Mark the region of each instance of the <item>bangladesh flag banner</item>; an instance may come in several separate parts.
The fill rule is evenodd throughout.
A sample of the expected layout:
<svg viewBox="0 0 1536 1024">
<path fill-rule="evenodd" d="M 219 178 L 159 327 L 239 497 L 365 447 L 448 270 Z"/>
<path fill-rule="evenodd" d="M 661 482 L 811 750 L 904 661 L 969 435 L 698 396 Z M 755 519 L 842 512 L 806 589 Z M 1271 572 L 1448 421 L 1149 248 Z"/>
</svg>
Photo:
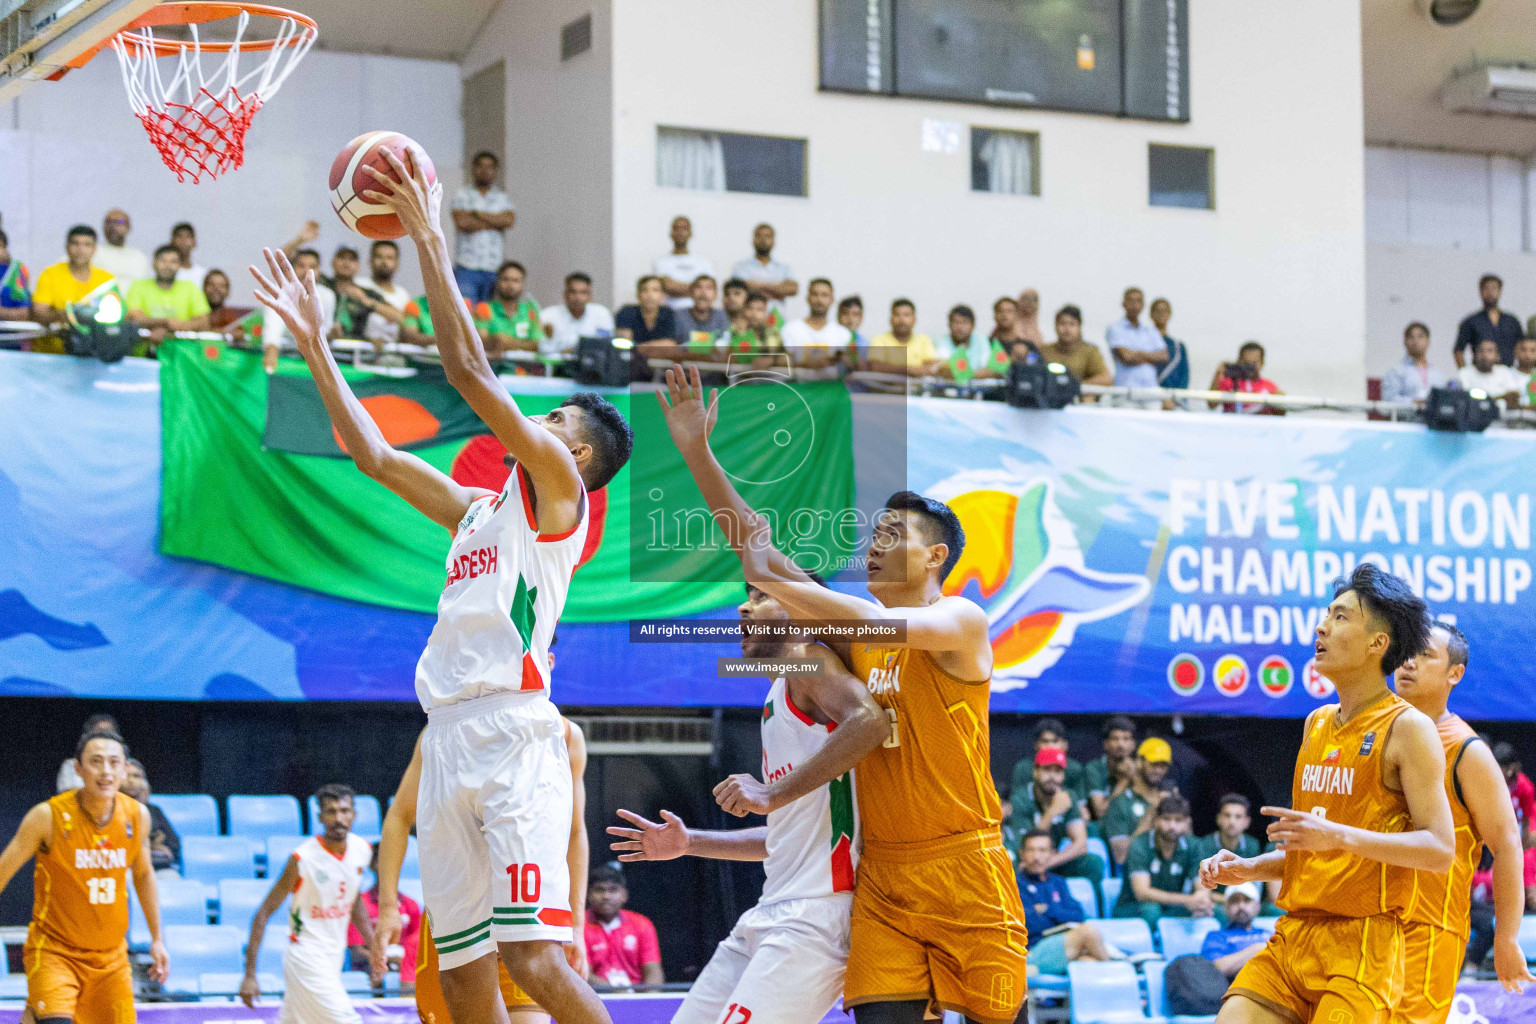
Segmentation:
<svg viewBox="0 0 1536 1024">
<path fill-rule="evenodd" d="M 450 536 L 387 489 L 362 474 L 345 454 L 303 361 L 283 358 L 275 375 L 263 373 L 260 352 L 175 340 L 160 348 L 162 471 L 159 544 L 162 554 L 196 559 L 350 600 L 432 614 L 444 585 Z M 562 618 L 578 623 L 694 614 L 737 602 L 741 596 L 740 565 L 719 534 L 685 555 L 676 549 L 631 550 L 630 466 L 625 466 L 608 486 L 590 496 L 589 538 Z M 393 379 L 343 367 L 343 375 L 390 441 L 467 485 L 500 490 L 507 478 L 506 451 L 437 371 Z M 840 383 L 801 392 L 820 428 L 815 480 L 798 473 L 791 484 L 742 489 L 747 500 L 767 509 L 810 493 L 830 510 L 852 506 L 854 485 L 850 399 Z M 702 499 L 665 432 L 653 396 L 642 394 L 632 465 L 644 459 L 644 481 L 660 480 L 669 495 L 686 495 L 702 509 Z M 576 389 L 570 382 L 538 378 L 521 385 L 517 403 L 529 416 L 549 412 Z M 760 457 L 761 439 L 722 423 L 715 433 L 716 449 L 725 463 Z M 626 417 L 632 416 L 627 390 L 606 394 Z"/>
</svg>

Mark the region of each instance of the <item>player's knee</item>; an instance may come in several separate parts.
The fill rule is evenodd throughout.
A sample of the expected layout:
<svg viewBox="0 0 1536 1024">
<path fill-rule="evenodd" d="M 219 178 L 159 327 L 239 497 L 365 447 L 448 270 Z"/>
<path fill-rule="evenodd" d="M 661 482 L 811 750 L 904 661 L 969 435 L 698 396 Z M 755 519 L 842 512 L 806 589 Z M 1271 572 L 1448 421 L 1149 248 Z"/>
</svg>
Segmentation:
<svg viewBox="0 0 1536 1024">
<path fill-rule="evenodd" d="M 545 941 L 499 943 L 499 951 L 502 962 L 513 981 L 526 990 L 530 989 L 527 982 L 531 980 L 537 985 L 538 980 L 550 972 L 562 968 L 566 963 L 563 947 L 557 943 Z"/>
</svg>

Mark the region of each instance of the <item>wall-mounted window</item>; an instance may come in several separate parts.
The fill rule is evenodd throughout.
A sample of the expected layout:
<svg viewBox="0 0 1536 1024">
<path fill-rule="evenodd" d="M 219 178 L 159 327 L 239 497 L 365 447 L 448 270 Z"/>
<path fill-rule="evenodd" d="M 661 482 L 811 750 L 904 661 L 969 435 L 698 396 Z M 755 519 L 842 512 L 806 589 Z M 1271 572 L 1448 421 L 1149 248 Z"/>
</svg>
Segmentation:
<svg viewBox="0 0 1536 1024">
<path fill-rule="evenodd" d="M 973 191 L 1018 195 L 1039 195 L 1039 134 L 1035 133 L 971 127 L 971 187 Z"/>
<path fill-rule="evenodd" d="M 1214 150 L 1210 148 L 1151 144 L 1149 148 L 1149 204 L 1155 206 L 1176 207 L 1198 209 L 1214 209 Z"/>
<path fill-rule="evenodd" d="M 798 196 L 807 196 L 806 140 L 802 139 L 658 126 L 656 142 L 656 181 L 659 186 L 703 190 Z"/>
</svg>

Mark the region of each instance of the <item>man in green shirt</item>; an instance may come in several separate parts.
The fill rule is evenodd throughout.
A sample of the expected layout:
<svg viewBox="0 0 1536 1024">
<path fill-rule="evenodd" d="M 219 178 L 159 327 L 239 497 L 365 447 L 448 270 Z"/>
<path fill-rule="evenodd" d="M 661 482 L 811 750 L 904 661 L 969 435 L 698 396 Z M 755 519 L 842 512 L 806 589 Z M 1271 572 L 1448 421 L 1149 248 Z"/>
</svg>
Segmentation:
<svg viewBox="0 0 1536 1024">
<path fill-rule="evenodd" d="M 488 356 L 494 357 L 512 350 L 538 352 L 538 339 L 543 336 L 537 303 L 524 295 L 526 272 L 522 264 L 514 260 L 506 260 L 498 269 L 492 299 L 474 306 L 472 311 L 477 329 L 481 332 Z"/>
<path fill-rule="evenodd" d="M 1020 759 L 1014 766 L 1010 794 L 1022 793 L 1034 776 L 1036 755 L 1044 748 L 1060 749 L 1065 761 L 1063 787 L 1078 806 L 1078 818 L 1085 818 L 1087 789 L 1083 766 L 1067 757 L 1069 746 L 1064 723 L 1054 718 L 1045 718 L 1037 722 L 1034 728 L 1034 750 L 1029 756 Z"/>
<path fill-rule="evenodd" d="M 1190 836 L 1191 814 L 1188 802 L 1176 794 L 1162 796 L 1156 810 L 1152 829 L 1136 836 L 1131 842 L 1125 865 L 1126 880 L 1112 915 L 1117 918 L 1141 917 L 1153 928 L 1160 917 L 1202 917 L 1215 915 L 1216 906 L 1210 891 L 1199 885 L 1200 843 Z"/>
<path fill-rule="evenodd" d="M 1050 832 L 1055 851 L 1046 866 L 1046 870 L 1065 877 L 1081 877 L 1091 880 L 1097 889 L 1106 869 L 1101 857 L 1087 852 L 1087 830 L 1078 803 L 1063 787 L 1067 758 L 1059 748 L 1047 746 L 1036 751 L 1032 780 L 1015 793 L 1011 822 L 1004 830 L 1004 845 L 1017 864 L 1022 837 L 1032 830 L 1042 829 Z"/>
<path fill-rule="evenodd" d="M 134 347 L 132 354 L 139 355 L 152 351 L 169 332 L 203 330 L 208 326 L 209 305 L 201 288 L 191 280 L 177 280 L 176 273 L 180 263 L 180 252 L 169 244 L 158 247 L 153 258 L 154 278 L 135 281 L 129 287 L 123 299 L 124 308 L 131 324 L 151 330 L 150 341 Z"/>
<path fill-rule="evenodd" d="M 1123 715 L 1112 715 L 1100 727 L 1103 756 L 1084 764 L 1084 780 L 1090 814 L 1096 821 L 1103 818 L 1113 796 L 1117 795 L 1115 774 L 1112 770 L 1112 764 L 1126 758 L 1134 756 L 1136 748 L 1136 728 L 1131 719 Z"/>
<path fill-rule="evenodd" d="M 1131 785 L 1111 801 L 1101 824 L 1101 831 L 1117 864 L 1124 864 L 1133 839 L 1151 831 L 1154 809 L 1170 790 L 1164 788 L 1171 765 L 1171 748 L 1167 741 L 1153 737 L 1143 741 L 1136 753 L 1135 772 Z"/>
<path fill-rule="evenodd" d="M 1247 831 L 1251 822 L 1251 803 L 1244 795 L 1229 792 L 1221 798 L 1216 822 L 1218 830 L 1200 839 L 1202 859 L 1213 856 L 1221 849 L 1231 850 L 1241 857 L 1248 858 L 1260 856 L 1262 849 L 1260 842 Z M 1222 886 L 1217 889 L 1223 893 L 1226 887 Z"/>
</svg>

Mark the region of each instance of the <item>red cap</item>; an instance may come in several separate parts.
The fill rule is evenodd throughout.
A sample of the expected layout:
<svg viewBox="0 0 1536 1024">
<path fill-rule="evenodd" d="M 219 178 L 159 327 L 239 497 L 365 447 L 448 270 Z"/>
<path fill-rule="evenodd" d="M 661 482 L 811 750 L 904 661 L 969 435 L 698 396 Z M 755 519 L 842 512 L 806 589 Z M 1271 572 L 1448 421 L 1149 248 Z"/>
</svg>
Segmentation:
<svg viewBox="0 0 1536 1024">
<path fill-rule="evenodd" d="M 1066 752 L 1056 747 L 1041 747 L 1036 753 L 1034 762 L 1036 766 L 1055 766 L 1065 769 L 1068 760 Z"/>
</svg>

